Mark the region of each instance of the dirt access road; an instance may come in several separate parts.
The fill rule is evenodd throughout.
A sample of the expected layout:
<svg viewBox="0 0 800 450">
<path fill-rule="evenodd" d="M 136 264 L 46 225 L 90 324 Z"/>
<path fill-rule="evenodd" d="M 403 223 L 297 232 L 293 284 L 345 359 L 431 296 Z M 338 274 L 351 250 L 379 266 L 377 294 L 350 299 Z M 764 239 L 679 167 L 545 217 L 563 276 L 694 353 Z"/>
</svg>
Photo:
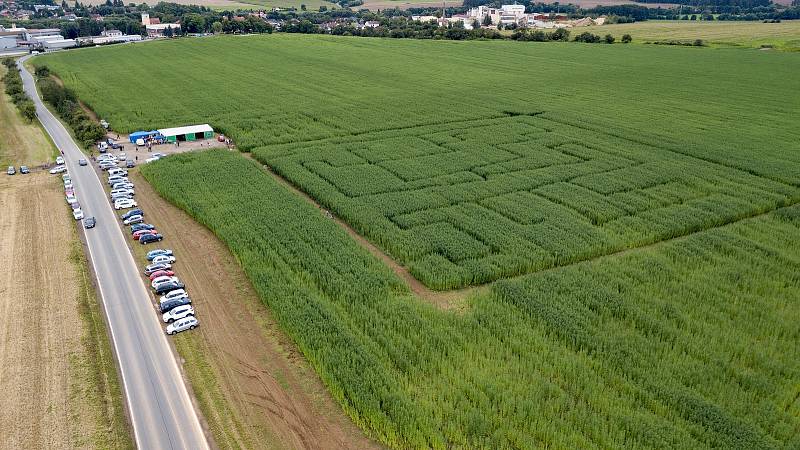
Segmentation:
<svg viewBox="0 0 800 450">
<path fill-rule="evenodd" d="M 44 172 L 0 177 L 0 260 L 7 262 L 0 281 L 0 424 L 0 448 L 125 448 L 131 445 L 122 410 L 120 394 L 108 341 L 80 248 L 75 224 L 64 201 L 60 180 Z"/>
<path fill-rule="evenodd" d="M 129 174 L 136 187 L 136 198 L 149 223 L 153 223 L 165 237 L 163 246 L 173 249 L 177 259 L 174 269 L 178 277 L 186 284 L 201 325 L 195 330 L 177 335 L 174 341 L 183 360 L 183 367 L 217 445 L 222 448 L 352 449 L 377 447 L 350 420 L 333 400 L 314 372 L 285 334 L 281 332 L 233 256 L 213 234 L 182 211 L 160 198 L 136 170 Z M 144 263 L 144 252 L 156 247 L 133 245 L 136 260 Z"/>
</svg>

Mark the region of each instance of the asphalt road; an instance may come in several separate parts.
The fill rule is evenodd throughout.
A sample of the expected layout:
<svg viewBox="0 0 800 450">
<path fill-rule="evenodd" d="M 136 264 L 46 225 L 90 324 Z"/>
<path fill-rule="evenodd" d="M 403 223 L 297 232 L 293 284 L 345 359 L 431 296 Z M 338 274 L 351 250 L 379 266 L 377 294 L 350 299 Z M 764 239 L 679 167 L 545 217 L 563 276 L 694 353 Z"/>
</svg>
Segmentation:
<svg viewBox="0 0 800 450">
<path fill-rule="evenodd" d="M 96 228 L 86 230 L 90 261 L 94 267 L 122 378 L 122 385 L 131 419 L 137 447 L 141 449 L 186 449 L 199 450 L 209 448 L 206 439 L 160 321 L 150 303 L 147 288 L 139 274 L 140 270 L 126 244 L 117 216 L 110 203 L 97 174 L 91 166 L 79 166 L 78 159 L 85 157 L 64 127 L 42 103 L 35 88 L 32 76 L 22 65 L 26 57 L 19 61 L 25 90 L 35 103 L 39 119 L 57 146 L 63 153 L 79 201 L 86 216 L 94 216 L 97 220 Z"/>
</svg>

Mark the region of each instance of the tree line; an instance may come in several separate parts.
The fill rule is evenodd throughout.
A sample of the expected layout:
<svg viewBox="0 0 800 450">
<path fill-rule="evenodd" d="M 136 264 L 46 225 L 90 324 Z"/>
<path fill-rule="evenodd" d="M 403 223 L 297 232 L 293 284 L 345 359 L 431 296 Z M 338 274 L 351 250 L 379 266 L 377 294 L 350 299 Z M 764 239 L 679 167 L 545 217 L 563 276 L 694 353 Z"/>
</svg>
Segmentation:
<svg viewBox="0 0 800 450">
<path fill-rule="evenodd" d="M 12 100 L 24 118 L 31 122 L 36 118 L 36 111 L 34 103 L 24 91 L 21 77 L 14 61 L 12 58 L 4 58 L 2 64 L 8 69 L 2 80 L 5 86 L 5 92 Z"/>
</svg>

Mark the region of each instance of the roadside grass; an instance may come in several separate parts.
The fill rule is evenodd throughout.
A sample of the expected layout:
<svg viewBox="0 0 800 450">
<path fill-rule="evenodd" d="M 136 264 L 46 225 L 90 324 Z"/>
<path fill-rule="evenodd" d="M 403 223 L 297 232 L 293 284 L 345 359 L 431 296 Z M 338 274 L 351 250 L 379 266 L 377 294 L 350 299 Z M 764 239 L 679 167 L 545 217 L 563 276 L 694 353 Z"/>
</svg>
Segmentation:
<svg viewBox="0 0 800 450">
<path fill-rule="evenodd" d="M 0 167 L 27 165 L 31 167 L 43 164 L 53 160 L 58 152 L 54 144 L 38 121 L 29 124 L 21 115 L 5 91 L 5 85 L 0 81 L 0 124 Z M 4 76 L 7 70 L 6 66 L 0 66 L 0 80 Z"/>
<path fill-rule="evenodd" d="M 640 44 L 656 41 L 669 41 L 692 42 L 697 39 L 702 39 L 707 46 L 723 48 L 752 48 L 771 47 L 778 50 L 791 51 L 800 51 L 800 19 L 775 23 L 724 21 L 648 21 L 625 24 L 613 24 L 587 28 L 591 32 L 602 35 L 611 34 L 619 41 L 624 34 L 632 34 L 633 42 Z M 578 31 L 574 28 L 573 35 Z"/>
<path fill-rule="evenodd" d="M 79 275 L 78 308 L 85 332 L 82 341 L 86 351 L 83 358 L 74 355 L 70 362 L 74 367 L 75 372 L 83 375 L 71 381 L 70 390 L 70 398 L 89 406 L 99 426 L 91 436 L 75 436 L 76 440 L 85 439 L 87 445 L 96 448 L 130 449 L 134 448 L 128 421 L 125 416 L 121 386 L 104 320 L 88 267 L 88 262 L 78 239 L 77 233 L 73 233 L 75 238 L 70 254 L 70 259 Z M 90 390 L 80 389 L 84 384 L 94 387 Z"/>
</svg>

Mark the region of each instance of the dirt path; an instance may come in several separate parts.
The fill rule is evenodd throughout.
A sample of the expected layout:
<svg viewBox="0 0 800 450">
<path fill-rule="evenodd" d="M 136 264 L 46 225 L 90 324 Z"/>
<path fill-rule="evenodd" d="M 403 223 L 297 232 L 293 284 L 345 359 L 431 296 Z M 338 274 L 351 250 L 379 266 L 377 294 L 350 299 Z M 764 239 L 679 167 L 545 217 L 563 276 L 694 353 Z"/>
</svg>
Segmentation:
<svg viewBox="0 0 800 450">
<path fill-rule="evenodd" d="M 91 362 L 95 357 L 86 341 L 90 338 L 81 308 L 82 276 L 75 263 L 77 232 L 65 205 L 59 182 L 42 172 L 0 178 L 0 259 L 7 263 L 0 281 L 0 415 L 0 448 L 75 448 L 96 446 L 98 442 L 109 442 L 101 436 L 108 433 L 102 396 L 98 391 Z"/>
<path fill-rule="evenodd" d="M 219 446 L 225 448 L 289 448 L 300 449 L 323 448 L 373 448 L 378 446 L 365 437 L 335 403 L 313 371 L 288 338 L 282 333 L 236 261 L 224 245 L 209 231 L 183 212 L 160 198 L 137 172 L 131 172 L 131 179 L 136 184 L 137 198 L 148 219 L 166 237 L 178 260 L 174 267 L 177 274 L 187 285 L 202 326 L 193 332 L 180 334 L 175 341 L 198 402 Z M 145 252 L 136 245 L 137 260 Z"/>
<path fill-rule="evenodd" d="M 368 250 L 394 271 L 408 286 L 413 293 L 420 298 L 431 303 L 444 310 L 462 310 L 466 308 L 467 300 L 471 295 L 477 294 L 488 289 L 488 285 L 472 287 L 447 291 L 433 291 L 418 280 L 403 266 L 356 231 L 342 219 L 332 215 L 332 220 L 349 234 L 355 241 Z M 314 199 L 271 170 L 269 166 L 259 164 L 250 154 L 241 153 L 257 163 L 277 181 L 299 196 L 319 209 L 322 209 L 321 205 Z"/>
</svg>

